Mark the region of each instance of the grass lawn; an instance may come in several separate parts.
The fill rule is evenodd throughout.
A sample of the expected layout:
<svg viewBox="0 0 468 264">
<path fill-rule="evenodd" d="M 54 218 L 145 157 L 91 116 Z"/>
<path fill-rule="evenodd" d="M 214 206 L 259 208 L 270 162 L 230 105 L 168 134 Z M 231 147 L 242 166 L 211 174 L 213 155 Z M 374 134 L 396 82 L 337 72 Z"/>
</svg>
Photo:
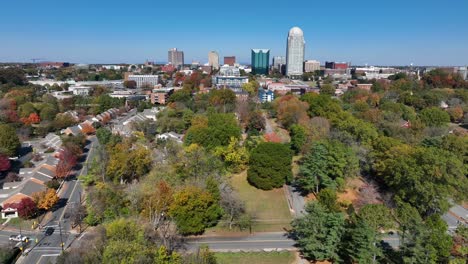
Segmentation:
<svg viewBox="0 0 468 264">
<path fill-rule="evenodd" d="M 28 230 L 30 231 L 35 229 L 32 229 L 32 226 L 35 220 L 37 224 L 38 220 L 36 219 L 32 219 L 24 220 L 20 218 L 13 218 L 6 224 L 9 226 L 14 227 L 19 229 L 21 227 L 22 230 Z"/>
<path fill-rule="evenodd" d="M 282 251 L 284 252 L 251 252 L 229 253 L 215 253 L 216 258 L 219 264 L 253 264 L 251 263 L 260 264 L 290 264 L 294 263 L 296 258 L 294 252 Z"/>
<path fill-rule="evenodd" d="M 233 186 L 238 192 L 240 197 L 245 203 L 247 212 L 253 216 L 258 221 L 253 228 L 253 231 L 283 231 L 283 228 L 289 228 L 292 217 L 287 202 L 283 188 L 268 191 L 264 191 L 256 188 L 250 185 L 247 180 L 247 172 L 245 171 L 238 174 L 232 175 L 231 182 Z"/>
</svg>

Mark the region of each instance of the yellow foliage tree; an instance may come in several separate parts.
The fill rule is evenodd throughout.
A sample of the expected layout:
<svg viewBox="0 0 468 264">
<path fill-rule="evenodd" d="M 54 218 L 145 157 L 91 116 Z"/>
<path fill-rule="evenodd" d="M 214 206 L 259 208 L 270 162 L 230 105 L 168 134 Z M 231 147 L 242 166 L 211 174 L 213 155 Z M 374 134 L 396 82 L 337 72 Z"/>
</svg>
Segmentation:
<svg viewBox="0 0 468 264">
<path fill-rule="evenodd" d="M 34 193 L 33 195 L 33 199 L 39 209 L 49 210 L 50 209 L 58 202 L 59 198 L 54 189 L 47 189 L 47 190 L 40 192 Z"/>
</svg>

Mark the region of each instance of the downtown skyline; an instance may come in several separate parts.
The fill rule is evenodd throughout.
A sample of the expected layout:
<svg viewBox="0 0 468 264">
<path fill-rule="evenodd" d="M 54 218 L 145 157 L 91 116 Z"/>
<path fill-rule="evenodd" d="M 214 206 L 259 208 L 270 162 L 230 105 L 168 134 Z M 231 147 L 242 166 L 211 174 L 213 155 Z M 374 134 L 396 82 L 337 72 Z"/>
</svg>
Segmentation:
<svg viewBox="0 0 468 264">
<path fill-rule="evenodd" d="M 167 62 L 167 50 L 175 47 L 184 52 L 185 62 L 198 61 L 202 63 L 208 62 L 208 52 L 215 49 L 221 57 L 235 55 L 238 62 L 249 63 L 251 49 L 266 48 L 271 50 L 271 56 L 286 56 L 286 41 L 288 30 L 295 25 L 303 29 L 306 43 L 305 58 L 323 61 L 350 61 L 355 65 L 442 65 L 465 65 L 468 61 L 468 35 L 463 28 L 464 15 L 468 9 L 468 3 L 452 0 L 441 6 L 439 1 L 414 1 L 410 2 L 398 0 L 391 3 L 377 3 L 368 0 L 362 1 L 358 4 L 341 1 L 333 4 L 298 1 L 295 6 L 277 6 L 263 0 L 250 5 L 242 1 L 232 7 L 212 1 L 201 3 L 188 3 L 176 8 L 167 3 L 153 3 L 149 1 L 142 1 L 148 8 L 142 10 L 140 5 L 134 6 L 117 1 L 101 1 L 97 3 L 85 0 L 71 6 L 48 0 L 37 3 L 30 1 L 21 4 L 14 2 L 2 4 L 5 11 L 0 28 L 2 33 L 0 51 L 0 62 L 30 62 L 30 58 L 40 58 L 47 61 L 68 61 L 74 63 L 140 63 L 146 61 Z M 246 6 L 262 12 L 257 16 L 251 17 Z M 225 16 L 224 10 L 237 14 L 231 18 Z M 268 18 L 267 23 L 259 23 Z"/>
</svg>

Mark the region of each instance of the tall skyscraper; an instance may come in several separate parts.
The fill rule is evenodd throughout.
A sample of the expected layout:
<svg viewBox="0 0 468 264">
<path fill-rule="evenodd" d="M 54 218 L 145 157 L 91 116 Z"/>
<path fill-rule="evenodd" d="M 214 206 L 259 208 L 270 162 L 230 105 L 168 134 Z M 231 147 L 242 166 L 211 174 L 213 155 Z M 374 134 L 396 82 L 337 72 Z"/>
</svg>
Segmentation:
<svg viewBox="0 0 468 264">
<path fill-rule="evenodd" d="M 236 57 L 234 56 L 225 56 L 224 58 L 224 62 L 225 66 L 226 64 L 230 66 L 234 66 L 234 65 L 236 62 Z"/>
<path fill-rule="evenodd" d="M 305 48 L 305 42 L 303 32 L 300 28 L 294 27 L 289 30 L 287 41 L 286 62 L 286 76 L 298 76 L 303 74 L 303 68 Z"/>
<path fill-rule="evenodd" d="M 269 72 L 269 56 L 270 50 L 268 49 L 252 49 L 251 52 L 251 61 L 252 73 L 255 74 L 262 74 L 267 75 Z"/>
<path fill-rule="evenodd" d="M 168 51 L 168 63 L 172 64 L 175 67 L 183 66 L 184 64 L 184 55 L 183 51 L 178 51 L 177 48 L 173 48 Z"/>
<path fill-rule="evenodd" d="M 214 69 L 219 69 L 219 56 L 217 52 L 215 51 L 210 51 L 208 54 L 208 60 L 209 66 L 210 66 Z"/>
</svg>

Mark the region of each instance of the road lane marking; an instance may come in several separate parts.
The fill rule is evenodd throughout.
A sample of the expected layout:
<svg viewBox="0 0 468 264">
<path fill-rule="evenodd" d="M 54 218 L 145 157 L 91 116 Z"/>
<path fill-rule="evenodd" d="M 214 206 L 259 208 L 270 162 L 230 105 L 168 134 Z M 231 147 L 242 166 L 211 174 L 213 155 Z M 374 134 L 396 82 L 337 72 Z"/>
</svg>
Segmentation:
<svg viewBox="0 0 468 264">
<path fill-rule="evenodd" d="M 259 243 L 278 242 L 296 242 L 292 240 L 237 240 L 235 241 L 196 241 L 186 242 L 189 244 L 198 244 L 202 243 L 204 244 L 208 244 L 213 243 L 211 244 L 220 243 Z"/>
</svg>

